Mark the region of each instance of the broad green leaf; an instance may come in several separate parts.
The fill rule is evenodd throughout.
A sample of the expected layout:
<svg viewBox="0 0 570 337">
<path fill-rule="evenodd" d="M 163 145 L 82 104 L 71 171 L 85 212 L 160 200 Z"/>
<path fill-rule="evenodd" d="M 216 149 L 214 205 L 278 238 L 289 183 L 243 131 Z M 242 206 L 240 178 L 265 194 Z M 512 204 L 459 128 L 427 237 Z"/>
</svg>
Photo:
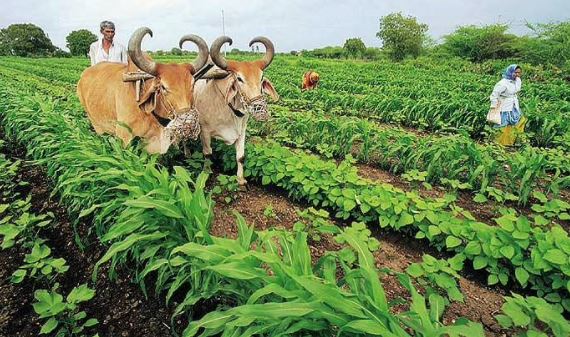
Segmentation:
<svg viewBox="0 0 570 337">
<path fill-rule="evenodd" d="M 59 323 L 54 317 L 51 317 L 46 323 L 42 325 L 40 332 L 40 334 L 48 334 L 54 330 L 55 329 L 56 329 Z"/>
<path fill-rule="evenodd" d="M 462 241 L 458 238 L 454 236 L 448 236 L 446 239 L 446 244 L 447 248 L 453 248 L 458 246 L 461 245 Z"/>
<path fill-rule="evenodd" d="M 568 257 L 565 253 L 558 249 L 550 249 L 545 253 L 543 257 L 545 260 L 554 264 L 562 265 L 563 264 L 568 264 Z"/>
<path fill-rule="evenodd" d="M 524 268 L 520 267 L 519 267 L 515 269 L 515 276 L 518 282 L 523 286 L 525 286 L 529 278 L 529 274 Z"/>
<path fill-rule="evenodd" d="M 95 294 L 95 290 L 91 289 L 86 285 L 88 284 L 83 284 L 78 287 L 73 288 L 66 298 L 67 302 L 75 304 L 87 301 L 93 298 Z"/>
</svg>

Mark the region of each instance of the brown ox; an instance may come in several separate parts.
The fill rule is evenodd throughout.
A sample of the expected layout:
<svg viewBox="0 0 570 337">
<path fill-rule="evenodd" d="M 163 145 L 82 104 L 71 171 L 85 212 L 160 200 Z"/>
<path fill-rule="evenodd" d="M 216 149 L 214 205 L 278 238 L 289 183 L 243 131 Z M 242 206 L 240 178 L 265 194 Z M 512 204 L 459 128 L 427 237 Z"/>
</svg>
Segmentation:
<svg viewBox="0 0 570 337">
<path fill-rule="evenodd" d="M 212 154 L 211 141 L 212 137 L 222 140 L 228 145 L 234 144 L 236 149 L 237 171 L 237 176 L 239 185 L 245 185 L 246 181 L 243 176 L 243 164 L 245 157 L 245 141 L 247 122 L 249 115 L 258 120 L 268 119 L 267 106 L 263 93 L 269 94 L 274 100 L 278 100 L 279 96 L 268 79 L 263 78 L 263 72 L 270 64 L 274 55 L 274 47 L 272 42 L 264 37 L 257 37 L 251 40 L 249 47 L 258 42 L 263 43 L 267 51 L 262 59 L 249 62 L 242 62 L 227 60 L 220 54 L 220 49 L 224 43 L 232 44 L 232 39 L 224 35 L 215 40 L 210 49 L 210 55 L 213 62 L 221 69 L 216 69 L 206 74 L 202 80 L 197 81 L 194 90 L 196 106 L 199 111 L 199 119 L 201 130 L 200 137 L 204 154 L 207 158 Z"/>
<path fill-rule="evenodd" d="M 319 82 L 320 78 L 319 74 L 316 72 L 312 71 L 308 71 L 303 75 L 302 90 L 302 91 L 307 90 L 311 90 L 316 88 Z"/>
<path fill-rule="evenodd" d="M 191 64 L 164 64 L 155 62 L 141 51 L 141 40 L 148 33 L 152 38 L 152 32 L 149 28 L 143 27 L 135 31 L 128 42 L 129 65 L 104 62 L 86 69 L 82 74 L 77 87 L 77 94 L 97 134 L 108 133 L 114 135 L 121 139 L 125 146 L 135 137 L 140 137 L 146 140 L 146 150 L 150 153 L 165 153 L 171 144 L 170 134 L 160 122 L 193 111 L 193 99 L 194 73 L 206 64 L 208 57 L 208 47 L 203 39 L 195 35 L 186 35 L 181 38 L 179 45 L 187 41 L 195 43 L 199 49 L 198 58 Z M 138 93 L 137 86 L 132 82 L 123 82 L 123 73 L 140 70 L 147 76 Z"/>
</svg>

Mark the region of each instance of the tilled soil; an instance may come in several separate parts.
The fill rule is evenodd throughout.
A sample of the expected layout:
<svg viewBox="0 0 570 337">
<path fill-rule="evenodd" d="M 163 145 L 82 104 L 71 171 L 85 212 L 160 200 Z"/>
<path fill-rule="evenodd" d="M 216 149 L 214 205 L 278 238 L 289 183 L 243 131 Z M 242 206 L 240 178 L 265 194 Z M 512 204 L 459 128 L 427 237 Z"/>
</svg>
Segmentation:
<svg viewBox="0 0 570 337">
<path fill-rule="evenodd" d="M 96 331 L 101 336 L 122 336 L 126 337 L 145 336 L 170 336 L 173 328 L 179 332 L 186 326 L 184 321 L 171 322 L 172 309 L 165 306 L 163 296 L 156 297 L 152 294 L 145 298 L 139 286 L 131 282 L 132 278 L 131 272 L 127 268 L 119 269 L 117 280 L 110 280 L 107 275 L 107 267 L 102 268 L 99 272 L 96 283 L 91 282 L 91 277 L 95 263 L 105 253 L 106 248 L 97 243 L 94 237 L 90 237 L 83 252 L 74 241 L 74 229 L 65 209 L 50 197 L 51 188 L 44 173 L 37 167 L 25 165 L 21 167 L 19 180 L 31 183 L 26 191 L 22 191 L 22 195 L 32 194 L 32 212 L 39 214 L 51 212 L 55 215 L 52 226 L 40 233 L 40 237 L 47 239 L 47 244 L 52 250 L 52 256 L 65 258 L 70 268 L 64 275 L 57 279 L 60 285 L 59 292 L 65 296 L 73 287 L 86 283 L 97 292 L 95 297 L 79 306 L 86 311 L 89 318 L 97 318 L 99 322 L 92 330 L 92 336 Z M 34 284 L 26 279 L 22 284 L 16 285 L 9 282 L 10 275 L 22 264 L 26 252 L 21 248 L 14 247 L 0 252 L 0 337 L 38 337 L 41 323 L 31 304 L 35 301 L 33 295 L 36 289 L 49 288 L 49 285 Z M 77 227 L 80 237 L 86 238 L 89 226 L 88 220 L 79 223 Z M 13 158 L 23 156 L 20 149 L 11 149 L 13 153 L 8 154 Z"/>
<path fill-rule="evenodd" d="M 127 267 L 119 270 L 117 280 L 109 280 L 106 268 L 102 268 L 95 284 L 90 281 L 95 263 L 107 250 L 91 237 L 84 251 L 80 250 L 74 241 L 75 232 L 64 208 L 49 197 L 51 189 L 44 173 L 37 167 L 23 166 L 20 180 L 30 182 L 29 191 L 22 191 L 32 195 L 33 213 L 55 213 L 54 226 L 41 234 L 47 240 L 54 256 L 65 258 L 71 269 L 59 280 L 61 293 L 66 293 L 74 287 L 87 282 L 96 292 L 96 296 L 82 306 L 89 316 L 96 318 L 101 322 L 94 329 L 102 336 L 171 336 L 173 330 L 180 332 L 186 324 L 186 320 L 170 321 L 172 309 L 165 306 L 163 296 L 145 298 L 138 285 L 131 283 L 132 276 Z M 289 229 L 300 219 L 295 210 L 306 208 L 310 205 L 294 202 L 283 192 L 275 188 L 258 186 L 252 183 L 246 191 L 237 192 L 235 201 L 227 203 L 221 198 L 217 198 L 212 233 L 221 236 L 236 237 L 237 229 L 233 212 L 237 211 L 244 216 L 248 224 L 254 225 L 256 229 L 278 228 Z M 37 336 L 41 325 L 32 307 L 34 287 L 29 281 L 20 286 L 9 283 L 9 277 L 21 263 L 25 253 L 22 249 L 14 248 L 0 252 L 0 336 Z M 448 308 L 443 321 L 448 324 L 461 317 L 482 323 L 488 336 L 504 336 L 492 316 L 498 313 L 503 302 L 501 290 L 490 290 L 476 281 L 463 278 L 458 282 L 465 297 L 465 303 L 454 303 Z M 373 235 L 382 242 L 380 250 L 375 255 L 377 268 L 389 268 L 397 272 L 403 272 L 411 262 L 421 262 L 422 253 L 428 253 L 437 256 L 437 252 L 424 246 L 422 242 L 392 233 L 387 234 L 375 229 Z M 325 234 L 320 241 L 309 241 L 313 261 L 317 260 L 328 250 L 337 250 L 343 247 Z M 406 298 L 407 293 L 393 275 L 383 275 L 382 280 L 389 299 Z M 89 225 L 87 220 L 78 224 L 77 230 L 81 238 L 87 237 Z M 16 149 L 11 157 L 23 157 Z M 341 226 L 348 224 L 336 223 Z"/>
<path fill-rule="evenodd" d="M 212 229 L 213 234 L 235 238 L 237 234 L 236 220 L 233 212 L 237 211 L 245 218 L 246 222 L 259 230 L 271 228 L 291 229 L 296 221 L 300 219 L 295 211 L 309 206 L 293 202 L 286 194 L 276 188 L 259 186 L 254 183 L 250 183 L 247 191 L 236 192 L 233 196 L 235 201 L 228 203 L 223 202 L 223 197 L 217 198 L 217 202 Z M 483 325 L 487 336 L 506 336 L 492 316 L 498 314 L 503 303 L 504 290 L 490 289 L 483 285 L 477 280 L 462 278 L 458 281 L 466 303 L 452 303 L 444 315 L 443 320 L 446 324 L 450 324 L 459 318 L 464 317 Z M 380 249 L 374 254 L 376 261 L 376 265 L 379 269 L 388 268 L 396 272 L 403 272 L 412 262 L 421 262 L 423 253 L 428 253 L 436 257 L 440 254 L 432 249 L 424 242 L 392 233 L 386 233 L 374 229 L 372 235 L 381 242 Z M 316 262 L 327 250 L 338 250 L 343 247 L 334 241 L 332 237 L 324 235 L 320 242 L 310 242 L 312 261 Z M 390 300 L 400 297 L 406 299 L 407 292 L 393 275 L 383 275 L 382 279 L 386 293 Z M 269 217 L 263 214 L 269 205 L 273 211 Z M 340 226 L 345 226 L 349 223 L 336 223 Z"/>
</svg>

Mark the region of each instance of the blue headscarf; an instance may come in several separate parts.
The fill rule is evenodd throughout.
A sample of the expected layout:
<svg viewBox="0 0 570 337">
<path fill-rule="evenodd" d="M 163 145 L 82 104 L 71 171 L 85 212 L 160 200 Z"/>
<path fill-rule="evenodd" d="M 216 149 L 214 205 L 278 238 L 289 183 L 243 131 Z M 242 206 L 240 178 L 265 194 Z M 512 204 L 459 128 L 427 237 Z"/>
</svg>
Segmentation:
<svg viewBox="0 0 570 337">
<path fill-rule="evenodd" d="M 517 64 L 511 64 L 505 69 L 502 75 L 502 78 L 505 79 L 511 80 L 515 80 L 515 71 L 518 66 Z"/>
</svg>

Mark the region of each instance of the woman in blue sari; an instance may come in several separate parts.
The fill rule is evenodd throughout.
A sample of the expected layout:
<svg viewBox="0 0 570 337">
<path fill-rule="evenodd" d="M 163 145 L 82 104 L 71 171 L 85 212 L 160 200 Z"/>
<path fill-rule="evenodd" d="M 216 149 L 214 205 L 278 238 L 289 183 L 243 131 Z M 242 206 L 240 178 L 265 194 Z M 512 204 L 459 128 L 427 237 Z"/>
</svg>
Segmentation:
<svg viewBox="0 0 570 337">
<path fill-rule="evenodd" d="M 506 68 L 500 81 L 496 84 L 490 97 L 491 104 L 491 108 L 495 108 L 500 104 L 501 118 L 501 124 L 494 126 L 502 129 L 497 139 L 500 144 L 506 146 L 513 146 L 518 134 L 524 132 L 524 128 L 527 120 L 522 114 L 519 103 L 517 94 L 521 89 L 522 83 L 521 79 L 522 71 L 521 67 L 514 63 Z"/>
</svg>

